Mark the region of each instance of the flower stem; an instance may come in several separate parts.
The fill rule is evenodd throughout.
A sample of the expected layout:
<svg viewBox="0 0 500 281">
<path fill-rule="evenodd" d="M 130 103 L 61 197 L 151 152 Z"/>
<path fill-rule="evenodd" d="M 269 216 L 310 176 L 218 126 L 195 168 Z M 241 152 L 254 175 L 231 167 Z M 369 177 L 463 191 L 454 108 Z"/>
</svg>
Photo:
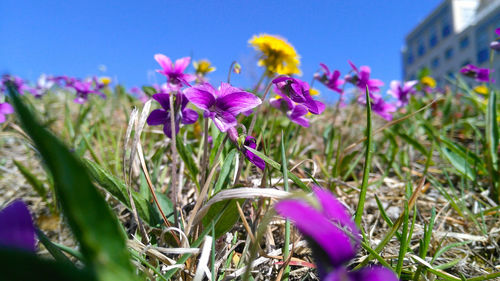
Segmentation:
<svg viewBox="0 0 500 281">
<path fill-rule="evenodd" d="M 178 214 L 178 204 L 176 178 L 177 180 L 177 165 L 176 161 L 177 159 L 176 136 L 175 116 L 174 101 L 174 94 L 170 92 L 169 99 L 170 106 L 171 138 L 171 150 L 172 156 L 171 189 L 174 213 L 175 225 L 177 227 L 179 227 Z"/>
<path fill-rule="evenodd" d="M 208 118 L 205 118 L 204 123 L 204 138 L 202 164 L 201 175 L 201 179 L 200 186 L 204 186 L 203 185 L 205 181 L 205 178 L 207 167 L 208 143 L 208 126 L 209 122 Z"/>
<path fill-rule="evenodd" d="M 287 261 L 289 257 L 290 229 L 290 223 L 289 219 L 285 219 L 285 232 L 283 252 L 283 260 L 286 266 L 284 271 L 283 280 L 288 280 L 290 269 L 288 265 Z M 288 192 L 289 191 L 288 180 L 288 173 L 286 156 L 285 149 L 284 138 L 284 134 L 282 130 L 281 135 L 281 149 L 282 167 L 281 165 L 283 177 L 284 190 Z"/>
<path fill-rule="evenodd" d="M 367 137 L 366 148 L 365 161 L 363 175 L 362 183 L 361 185 L 358 204 L 355 216 L 355 222 L 358 227 L 362 230 L 361 223 L 361 219 L 363 212 L 366 195 L 368 184 L 371 161 L 373 151 L 372 146 L 372 138 L 373 140 L 372 132 L 371 109 L 371 104 L 368 87 L 366 89 L 366 106 L 367 118 L 366 139 Z"/>
</svg>

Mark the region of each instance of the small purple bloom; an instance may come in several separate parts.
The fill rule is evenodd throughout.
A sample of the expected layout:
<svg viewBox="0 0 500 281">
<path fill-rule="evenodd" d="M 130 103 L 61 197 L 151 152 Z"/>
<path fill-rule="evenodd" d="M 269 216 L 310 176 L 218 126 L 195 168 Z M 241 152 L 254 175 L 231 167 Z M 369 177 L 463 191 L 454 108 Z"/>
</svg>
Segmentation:
<svg viewBox="0 0 500 281">
<path fill-rule="evenodd" d="M 350 60 L 348 62 L 355 73 L 355 75 L 347 75 L 345 78 L 346 81 L 351 83 L 357 87 L 362 91 L 365 91 L 367 86 L 371 94 L 380 91 L 380 87 L 384 85 L 382 81 L 378 79 L 370 79 L 371 69 L 369 66 L 362 66 L 358 69 Z"/>
<path fill-rule="evenodd" d="M 82 104 L 86 102 L 89 94 L 96 94 L 102 97 L 102 98 L 106 98 L 106 96 L 97 89 L 95 88 L 92 80 L 88 80 L 84 81 L 78 80 L 75 79 L 70 81 L 70 87 L 74 89 L 76 93 L 76 97 L 74 100 L 75 103 Z"/>
<path fill-rule="evenodd" d="M 244 148 L 243 147 L 243 152 L 246 158 L 260 169 L 263 170 L 265 169 L 265 162 L 259 157 L 250 151 Z M 253 149 L 256 149 L 256 142 L 255 138 L 251 136 L 247 136 L 244 141 L 244 145 L 249 147 Z"/>
<path fill-rule="evenodd" d="M 309 127 L 309 120 L 305 117 L 309 112 L 307 107 L 301 104 L 294 103 L 291 99 L 284 95 L 280 92 L 278 92 L 278 96 L 275 98 L 270 100 L 270 105 L 284 112 L 292 122 L 304 127 Z"/>
<path fill-rule="evenodd" d="M 331 73 L 329 69 L 325 64 L 321 63 L 320 62 L 320 66 L 323 68 L 324 72 L 322 75 L 318 75 L 314 78 L 316 79 L 322 83 L 328 88 L 340 94 L 344 93 L 340 87 L 346 82 L 342 79 L 338 79 L 340 78 L 340 71 L 336 70 L 332 72 Z"/>
<path fill-rule="evenodd" d="M 32 219 L 29 211 L 26 205 L 22 201 L 18 200 L 12 203 L 0 211 L 0 246 L 12 247 L 19 248 L 33 252 L 35 252 L 35 231 Z"/>
<path fill-rule="evenodd" d="M 310 112 L 317 115 L 322 113 L 325 109 L 325 105 L 321 102 L 314 100 L 311 96 L 309 92 L 310 88 L 308 83 L 291 77 L 283 76 L 275 79 L 271 82 L 275 85 L 274 91 L 283 97 L 288 97 L 294 102 L 298 104 L 303 104 L 307 109 Z"/>
<path fill-rule="evenodd" d="M 388 269 L 379 267 L 365 268 L 355 272 L 348 272 L 345 264 L 355 257 L 361 239 L 360 232 L 344 206 L 328 191 L 313 185 L 313 192 L 318 201 L 320 208 L 318 209 L 311 206 L 305 201 L 297 199 L 286 199 L 279 202 L 274 207 L 280 215 L 293 221 L 298 230 L 308 239 L 315 255 L 318 271 L 322 280 L 340 281 L 341 280 L 365 281 L 372 280 L 381 280 L 388 281 L 397 280 L 396 276 Z"/>
<path fill-rule="evenodd" d="M 496 33 L 498 38 L 496 38 L 496 40 L 492 42 L 491 41 L 490 48 L 494 50 L 500 51 L 500 28 L 498 28 L 495 30 L 495 34 Z"/>
<path fill-rule="evenodd" d="M 148 125 L 152 126 L 159 125 L 163 125 L 163 131 L 167 137 L 172 138 L 171 121 L 170 113 L 171 115 L 170 107 L 169 94 L 164 93 L 153 94 L 152 98 L 156 100 L 160 104 L 162 108 L 153 110 L 148 117 L 147 120 Z M 192 109 L 186 108 L 188 101 L 185 96 L 181 93 L 177 93 L 175 96 L 175 102 L 174 106 L 175 116 L 175 120 L 176 134 L 179 130 L 180 123 L 187 125 L 195 123 L 198 117 L 198 113 Z"/>
<path fill-rule="evenodd" d="M 404 82 L 402 86 L 400 81 L 393 80 L 390 84 L 390 89 L 386 92 L 399 100 L 397 101 L 396 105 L 397 107 L 401 107 L 407 105 L 409 101 L 409 95 L 413 95 L 417 92 L 415 86 L 419 82 L 415 80 Z"/>
<path fill-rule="evenodd" d="M 154 57 L 155 59 L 160 65 L 163 69 L 156 71 L 166 76 L 168 83 L 179 87 L 179 89 L 183 85 L 190 86 L 189 82 L 190 82 L 196 79 L 195 75 L 187 74 L 183 73 L 188 66 L 190 62 L 191 57 L 184 57 L 179 59 L 175 61 L 175 64 L 173 64 L 169 57 L 162 54 L 156 54 Z"/>
<path fill-rule="evenodd" d="M 261 100 L 253 94 L 231 86 L 231 85 L 223 82 L 218 90 L 214 89 L 213 86 L 208 83 L 204 83 L 187 89 L 183 91 L 187 99 L 199 108 L 203 110 L 205 118 L 211 118 L 216 126 L 221 132 L 225 132 L 230 128 L 234 127 L 237 123 L 236 116 L 241 113 L 245 112 L 261 104 Z"/>
<path fill-rule="evenodd" d="M 143 103 L 144 103 L 149 100 L 149 98 L 143 90 L 138 87 L 133 87 L 130 89 L 130 93 L 136 98 Z"/>
<path fill-rule="evenodd" d="M 397 108 L 394 104 L 386 102 L 380 95 L 374 94 L 372 98 L 372 104 L 371 102 L 372 111 L 374 112 L 383 118 L 388 121 L 391 121 L 393 117 L 393 113 L 396 112 Z"/>
<path fill-rule="evenodd" d="M 0 103 L 0 123 L 1 123 L 5 122 L 6 118 L 5 114 L 6 115 L 14 113 L 14 109 L 13 108 L 9 103 L 5 102 L 4 103 Z"/>
<path fill-rule="evenodd" d="M 479 82 L 495 82 L 492 80 L 490 80 L 490 73 L 493 71 L 487 68 L 480 68 L 474 65 L 470 64 L 469 64 L 465 66 L 459 71 L 463 74 L 468 77 L 474 78 Z"/>
</svg>

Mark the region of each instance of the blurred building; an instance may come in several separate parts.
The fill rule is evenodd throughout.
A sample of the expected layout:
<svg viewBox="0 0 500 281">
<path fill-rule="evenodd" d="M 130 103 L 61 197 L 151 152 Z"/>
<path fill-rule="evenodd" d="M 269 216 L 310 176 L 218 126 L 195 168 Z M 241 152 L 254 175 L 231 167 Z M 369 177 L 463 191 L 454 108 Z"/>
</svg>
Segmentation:
<svg viewBox="0 0 500 281">
<path fill-rule="evenodd" d="M 484 68 L 494 68 L 493 77 L 500 86 L 500 52 L 496 51 L 492 66 L 490 67 L 490 52 L 489 43 L 496 39 L 495 28 L 500 27 L 500 0 L 445 0 L 408 34 L 402 51 L 403 67 L 403 80 L 412 80 L 416 78 L 420 70 L 425 67 L 429 68 L 439 85 L 446 83 L 446 78 L 457 74 L 461 67 L 470 63 Z"/>
</svg>

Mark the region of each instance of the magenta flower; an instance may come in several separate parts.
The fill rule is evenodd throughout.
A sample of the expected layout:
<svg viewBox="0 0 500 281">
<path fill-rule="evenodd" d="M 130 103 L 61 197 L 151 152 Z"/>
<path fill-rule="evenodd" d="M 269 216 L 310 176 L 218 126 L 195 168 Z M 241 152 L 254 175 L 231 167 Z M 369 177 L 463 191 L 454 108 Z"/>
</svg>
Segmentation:
<svg viewBox="0 0 500 281">
<path fill-rule="evenodd" d="M 372 98 L 371 107 L 372 111 L 374 112 L 383 118 L 388 121 L 391 121 L 393 117 L 393 113 L 396 112 L 397 108 L 394 104 L 387 102 L 383 99 L 381 95 L 375 94 L 373 94 L 371 98 Z"/>
<path fill-rule="evenodd" d="M 346 82 L 342 79 L 339 79 L 340 75 L 340 71 L 336 70 L 334 72 L 330 72 L 329 68 L 324 64 L 320 62 L 320 66 L 323 68 L 324 72 L 322 75 L 317 74 L 319 75 L 315 76 L 315 80 L 316 79 L 322 83 L 328 88 L 340 94 L 344 93 L 340 87 Z"/>
<path fill-rule="evenodd" d="M 160 65 L 163 69 L 156 71 L 166 76 L 168 83 L 176 86 L 180 88 L 184 85 L 189 86 L 191 85 L 188 83 L 196 79 L 195 75 L 187 74 L 183 73 L 188 66 L 190 62 L 191 57 L 184 57 L 176 60 L 174 65 L 168 56 L 161 54 L 156 54 L 154 57 L 155 59 Z"/>
<path fill-rule="evenodd" d="M 495 31 L 496 35 L 497 33 L 498 38 L 494 41 L 490 43 L 490 48 L 494 50 L 500 51 L 500 28 L 497 28 Z"/>
<path fill-rule="evenodd" d="M 301 126 L 305 127 L 309 127 L 309 120 L 305 117 L 309 112 L 307 107 L 301 104 L 294 103 L 291 99 L 284 95 L 280 92 L 278 92 L 278 96 L 275 98 L 270 100 L 270 105 L 284 112 L 291 121 Z"/>
<path fill-rule="evenodd" d="M 144 103 L 149 100 L 149 98 L 143 90 L 138 87 L 133 87 L 129 90 L 132 95 L 133 96 L 143 103 Z"/>
<path fill-rule="evenodd" d="M 211 118 L 216 126 L 221 132 L 225 132 L 229 129 L 237 125 L 236 116 L 241 113 L 252 109 L 261 104 L 261 100 L 253 94 L 231 86 L 231 85 L 223 82 L 218 90 L 214 89 L 213 86 L 208 83 L 204 83 L 184 90 L 184 93 L 187 99 L 199 108 L 203 110 L 205 118 Z"/>
<path fill-rule="evenodd" d="M 35 253 L 35 231 L 32 219 L 29 211 L 26 205 L 22 201 L 18 200 L 12 203 L 0 211 L 0 246 L 18 248 L 30 251 Z"/>
<path fill-rule="evenodd" d="M 248 160 L 259 168 L 259 169 L 264 170 L 265 168 L 265 161 L 250 151 L 246 149 L 243 146 L 243 153 Z M 255 138 L 251 136 L 247 136 L 244 142 L 244 146 L 247 146 L 253 149 L 256 149 L 256 142 Z"/>
<path fill-rule="evenodd" d="M 162 108 L 153 110 L 150 114 L 147 119 L 147 124 L 151 126 L 159 125 L 163 125 L 163 131 L 167 137 L 172 138 L 171 117 L 169 94 L 164 93 L 153 94 L 152 98 L 156 100 L 160 104 Z M 175 104 L 174 108 L 175 114 L 175 120 L 176 134 L 179 130 L 180 123 L 187 125 L 195 123 L 198 117 L 198 113 L 192 109 L 186 108 L 188 101 L 185 96 L 181 93 L 177 93 L 175 96 Z"/>
<path fill-rule="evenodd" d="M 91 94 L 96 94 L 102 97 L 102 98 L 106 98 L 105 94 L 101 93 L 95 86 L 92 80 L 81 81 L 81 80 L 73 79 L 75 80 L 70 80 L 70 82 L 72 84 L 66 85 L 74 89 L 76 93 L 76 97 L 74 100 L 75 103 L 81 104 L 85 103 L 88 99 L 88 95 Z"/>
<path fill-rule="evenodd" d="M 6 115 L 14 113 L 14 109 L 13 108 L 9 103 L 5 102 L 4 103 L 0 103 L 0 123 L 2 123 L 6 121 Z"/>
<path fill-rule="evenodd" d="M 400 81 L 393 80 L 390 84 L 390 89 L 386 92 L 399 100 L 397 101 L 396 105 L 397 107 L 401 107 L 407 105 L 409 101 L 409 95 L 413 95 L 417 92 L 415 86 L 419 82 L 415 80 L 404 82 L 402 86 Z"/>
<path fill-rule="evenodd" d="M 346 75 L 345 80 L 355 85 L 359 89 L 364 92 L 368 86 L 370 93 L 380 92 L 380 87 L 384 85 L 382 81 L 378 79 L 370 79 L 371 69 L 369 66 L 362 66 L 358 69 L 350 60 L 348 62 L 356 75 Z"/>
<path fill-rule="evenodd" d="M 464 66 L 460 71 L 462 74 L 468 77 L 474 78 L 476 81 L 481 82 L 495 82 L 492 80 L 490 80 L 490 73 L 493 71 L 487 68 L 480 68 L 474 65 L 470 64 Z"/>
<path fill-rule="evenodd" d="M 310 88 L 308 83 L 304 81 L 290 77 L 285 76 L 281 76 L 273 80 L 272 82 L 275 86 L 274 91 L 283 97 L 288 97 L 295 103 L 304 105 L 310 113 L 318 115 L 322 113 L 325 109 L 325 105 L 321 102 L 314 100 L 311 96 L 309 92 Z"/>
<path fill-rule="evenodd" d="M 388 281 L 397 280 L 396 276 L 388 269 L 379 267 L 365 268 L 355 272 L 348 272 L 345 264 L 355 257 L 361 238 L 360 232 L 344 206 L 328 191 L 317 186 L 313 186 L 313 192 L 318 201 L 320 208 L 318 209 L 308 204 L 305 200 L 295 199 L 286 199 L 279 202 L 274 207 L 280 215 L 291 220 L 297 228 L 309 241 L 316 261 L 319 275 L 322 280 L 353 280 L 358 281 L 379 280 Z"/>
</svg>

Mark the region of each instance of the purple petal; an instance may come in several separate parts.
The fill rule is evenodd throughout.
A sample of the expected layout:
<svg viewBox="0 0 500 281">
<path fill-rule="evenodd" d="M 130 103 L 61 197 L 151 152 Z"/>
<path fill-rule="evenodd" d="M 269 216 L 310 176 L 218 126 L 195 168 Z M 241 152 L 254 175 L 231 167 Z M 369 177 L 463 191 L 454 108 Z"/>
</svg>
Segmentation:
<svg viewBox="0 0 500 281">
<path fill-rule="evenodd" d="M 27 207 L 23 202 L 18 200 L 9 205 L 0 212 L 0 245 L 11 247 L 16 247 L 35 252 L 35 231 L 30 213 Z"/>
<path fill-rule="evenodd" d="M 150 114 L 147 119 L 147 124 L 151 126 L 160 125 L 167 124 L 165 123 L 170 123 L 170 113 L 162 109 L 154 109 Z"/>
<path fill-rule="evenodd" d="M 330 76 L 330 71 L 328 67 L 323 63 L 320 63 L 320 66 L 324 69 L 326 76 Z"/>
<path fill-rule="evenodd" d="M 335 267 L 345 263 L 355 256 L 355 247 L 352 245 L 351 240 L 345 233 L 336 226 L 330 222 L 330 220 L 317 210 L 308 205 L 304 202 L 297 200 L 284 200 L 277 203 L 275 207 L 278 213 L 284 217 L 291 219 L 303 235 L 307 236 L 313 240 L 328 256 L 331 264 Z"/>
<path fill-rule="evenodd" d="M 350 272 L 349 274 L 351 278 L 351 280 L 356 281 L 397 281 L 398 279 L 394 273 L 389 269 L 384 267 L 378 266 L 375 266 L 371 267 L 367 267 L 355 272 Z"/>
<path fill-rule="evenodd" d="M 177 73 L 181 73 L 186 69 L 190 62 L 191 58 L 189 57 L 182 57 L 184 58 L 177 59 L 175 63 L 174 72 Z"/>
<path fill-rule="evenodd" d="M 0 114 L 10 114 L 14 113 L 14 109 L 10 104 L 5 102 L 6 103 L 0 103 Z"/>
<path fill-rule="evenodd" d="M 259 169 L 264 170 L 265 168 L 265 162 L 259 157 L 253 153 L 246 149 L 245 148 L 244 153 L 245 157 L 252 163 L 258 167 Z M 247 136 L 243 144 L 253 149 L 257 148 L 256 147 L 256 142 L 254 137 L 248 136 Z"/>
<path fill-rule="evenodd" d="M 152 98 L 156 100 L 161 106 L 163 108 L 166 110 L 170 110 L 170 107 L 169 94 L 162 93 L 158 93 L 153 95 Z"/>
<path fill-rule="evenodd" d="M 236 126 L 237 125 L 237 121 L 235 117 L 235 116 L 228 112 L 220 112 L 213 116 L 212 119 L 215 125 L 221 132 L 225 132 L 232 127 Z"/>
<path fill-rule="evenodd" d="M 209 83 L 205 83 L 200 85 L 186 89 L 184 92 L 185 97 L 192 103 L 199 108 L 208 111 L 211 106 L 215 104 L 215 90 Z"/>
<path fill-rule="evenodd" d="M 322 211 L 325 216 L 345 227 L 348 227 L 356 239 L 356 242 L 359 243 L 360 237 L 360 232 L 346 208 L 341 204 L 335 196 L 327 190 L 321 188 L 317 186 L 313 186 L 313 190 L 320 203 L 322 207 Z"/>
<path fill-rule="evenodd" d="M 305 115 L 308 113 L 308 109 L 304 106 L 299 104 L 295 105 L 295 106 L 290 114 L 290 119 L 293 119 L 304 116 Z"/>
<path fill-rule="evenodd" d="M 306 118 L 302 116 L 303 117 L 297 117 L 293 119 L 289 119 L 293 122 L 303 127 L 309 127 L 309 120 Z"/>
<path fill-rule="evenodd" d="M 182 116 L 181 120 L 182 124 L 192 124 L 196 122 L 198 117 L 198 113 L 191 109 L 187 108 L 182 111 Z"/>
<path fill-rule="evenodd" d="M 223 97 L 230 94 L 237 93 L 246 92 L 236 87 L 234 87 L 227 83 L 223 82 L 222 82 L 219 90 L 216 94 L 216 97 Z"/>
<path fill-rule="evenodd" d="M 4 114 L 0 113 L 0 124 L 6 121 L 6 116 Z"/>
<path fill-rule="evenodd" d="M 222 110 L 230 113 L 235 116 L 240 113 L 254 108 L 262 103 L 260 99 L 251 93 L 245 92 L 235 92 L 221 97 L 216 100 L 216 107 Z"/>
<path fill-rule="evenodd" d="M 349 60 L 348 61 L 348 62 L 352 69 L 357 73 L 359 73 L 358 69 L 354 64 L 354 63 Z"/>
<path fill-rule="evenodd" d="M 173 72 L 172 64 L 171 59 L 162 54 L 156 54 L 154 57 L 155 59 L 160 65 L 163 69 L 163 72 L 164 74 Z"/>
<path fill-rule="evenodd" d="M 500 28 L 496 28 L 495 31 L 495 32 L 499 37 L 500 35 Z"/>
</svg>

